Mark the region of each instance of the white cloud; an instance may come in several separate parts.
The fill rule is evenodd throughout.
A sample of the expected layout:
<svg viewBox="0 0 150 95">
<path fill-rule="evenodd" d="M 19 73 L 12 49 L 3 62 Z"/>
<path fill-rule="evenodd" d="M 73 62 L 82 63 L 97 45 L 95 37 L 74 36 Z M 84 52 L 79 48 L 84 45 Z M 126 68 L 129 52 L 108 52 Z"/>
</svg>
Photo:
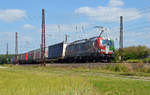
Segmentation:
<svg viewBox="0 0 150 95">
<path fill-rule="evenodd" d="M 77 14 L 83 15 L 87 16 L 90 20 L 92 20 L 107 22 L 117 22 L 119 21 L 119 17 L 122 16 L 123 16 L 125 21 L 129 21 L 137 19 L 141 17 L 142 17 L 142 13 L 141 15 L 140 12 L 135 8 L 130 8 L 124 9 L 117 6 L 122 6 L 123 4 L 123 2 L 119 0 L 110 0 L 110 2 L 108 6 L 104 6 L 92 7 L 81 7 L 75 10 L 74 12 Z"/>
<path fill-rule="evenodd" d="M 0 10 L 0 20 L 6 21 L 9 22 L 13 22 L 21 19 L 25 17 L 26 17 L 26 12 L 24 10 L 14 9 L 8 9 L 4 10 Z"/>
<path fill-rule="evenodd" d="M 121 0 L 110 0 L 108 5 L 114 7 L 119 6 L 123 6 L 124 4 L 125 3 Z"/>
<path fill-rule="evenodd" d="M 36 30 L 36 27 L 30 24 L 24 24 L 23 29 L 28 30 Z"/>
</svg>

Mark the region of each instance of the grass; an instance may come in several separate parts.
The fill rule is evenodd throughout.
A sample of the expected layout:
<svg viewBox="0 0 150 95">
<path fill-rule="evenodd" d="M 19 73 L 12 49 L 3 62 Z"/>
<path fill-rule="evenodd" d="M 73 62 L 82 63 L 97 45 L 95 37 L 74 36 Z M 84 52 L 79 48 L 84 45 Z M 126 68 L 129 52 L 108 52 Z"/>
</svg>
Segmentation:
<svg viewBox="0 0 150 95">
<path fill-rule="evenodd" d="M 107 78 L 108 79 L 104 78 L 100 78 L 102 79 L 95 79 L 94 83 L 94 87 L 95 85 L 101 93 L 107 95 L 149 95 L 150 93 L 148 89 L 150 88 L 149 82 L 138 81 L 132 80 L 123 80 L 119 79 Z"/>
<path fill-rule="evenodd" d="M 101 66 L 94 67 L 90 69 L 87 67 L 72 68 L 71 70 L 77 72 L 85 72 L 83 73 L 88 72 L 98 73 L 111 74 L 118 75 L 131 76 L 135 76 L 144 77 L 142 76 L 146 77 L 150 77 L 150 66 L 148 66 L 142 63 L 136 64 L 132 63 L 134 64 L 129 64 L 125 63 L 123 64 L 117 63 L 119 64 L 108 64 L 105 66 L 99 67 Z"/>
<path fill-rule="evenodd" d="M 0 69 L 0 95 L 142 95 L 140 94 L 146 95 L 150 95 L 150 81 L 138 80 L 129 79 L 117 78 L 109 76 L 97 75 L 101 72 L 104 72 L 98 69 L 93 69 L 89 70 L 88 68 L 69 68 L 49 67 L 28 66 L 22 67 L 24 66 L 8 66 L 8 68 Z M 112 74 L 114 73 L 113 71 Z"/>
<path fill-rule="evenodd" d="M 1 79 L 0 86 L 0 95 L 84 95 L 81 93 L 87 94 L 85 95 L 90 95 L 90 91 L 88 90 L 93 89 L 90 87 L 92 87 L 84 78 L 76 76 L 67 76 L 51 74 L 44 72 L 33 71 L 29 70 L 31 71 L 13 70 L 1 70 L 0 75 L 0 81 Z"/>
</svg>

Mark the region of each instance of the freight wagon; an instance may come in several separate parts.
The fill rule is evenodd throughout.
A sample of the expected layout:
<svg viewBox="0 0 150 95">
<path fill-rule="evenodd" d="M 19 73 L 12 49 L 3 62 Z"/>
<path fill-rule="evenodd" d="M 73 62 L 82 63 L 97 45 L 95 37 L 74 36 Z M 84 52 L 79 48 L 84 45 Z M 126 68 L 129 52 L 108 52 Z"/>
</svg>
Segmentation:
<svg viewBox="0 0 150 95">
<path fill-rule="evenodd" d="M 22 54 L 19 54 L 17 60 L 18 58 L 18 62 L 21 64 L 24 64 L 29 63 L 27 64 L 33 63 L 31 64 L 36 63 L 40 63 L 41 61 L 41 49 L 35 49 L 37 50 L 33 50 Z M 48 48 L 46 48 L 45 52 L 45 56 L 47 59 L 48 55 Z"/>
<path fill-rule="evenodd" d="M 67 44 L 66 42 L 63 42 L 56 44 L 48 46 L 48 47 L 45 52 L 46 62 L 80 62 L 86 62 L 105 61 L 109 62 L 110 60 L 114 58 L 114 41 L 110 39 L 101 37 L 102 36 L 97 36 L 99 37 L 92 37 L 92 38 L 75 41 L 71 43 Z M 21 54 L 19 54 L 17 59 L 20 64 L 35 63 L 40 63 L 41 61 L 41 49 L 37 49 Z"/>
</svg>

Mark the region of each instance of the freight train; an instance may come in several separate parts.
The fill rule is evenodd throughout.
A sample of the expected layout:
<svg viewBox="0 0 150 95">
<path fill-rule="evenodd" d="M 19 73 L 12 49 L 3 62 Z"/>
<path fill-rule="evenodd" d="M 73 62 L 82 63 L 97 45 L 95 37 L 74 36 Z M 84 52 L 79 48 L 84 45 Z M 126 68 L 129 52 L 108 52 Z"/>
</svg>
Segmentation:
<svg viewBox="0 0 150 95">
<path fill-rule="evenodd" d="M 46 62 L 50 63 L 51 62 L 85 62 L 105 61 L 108 62 L 114 58 L 114 41 L 110 39 L 99 36 L 97 37 L 92 37 L 92 38 L 75 41 L 71 43 L 62 42 L 54 45 L 51 45 L 47 47 L 45 52 Z M 20 53 L 17 57 L 18 62 L 21 64 L 38 63 L 42 62 L 41 61 L 41 49 L 36 49 L 38 50 L 34 50 L 21 54 Z"/>
</svg>

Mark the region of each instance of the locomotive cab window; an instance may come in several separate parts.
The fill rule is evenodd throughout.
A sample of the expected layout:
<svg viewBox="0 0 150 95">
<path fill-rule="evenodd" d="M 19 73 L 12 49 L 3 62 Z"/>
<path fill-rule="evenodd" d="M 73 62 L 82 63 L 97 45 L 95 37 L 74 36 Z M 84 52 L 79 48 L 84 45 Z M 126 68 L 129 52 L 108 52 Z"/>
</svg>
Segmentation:
<svg viewBox="0 0 150 95">
<path fill-rule="evenodd" d="M 113 46 L 113 42 L 110 40 L 101 40 L 101 44 L 105 46 Z"/>
</svg>

